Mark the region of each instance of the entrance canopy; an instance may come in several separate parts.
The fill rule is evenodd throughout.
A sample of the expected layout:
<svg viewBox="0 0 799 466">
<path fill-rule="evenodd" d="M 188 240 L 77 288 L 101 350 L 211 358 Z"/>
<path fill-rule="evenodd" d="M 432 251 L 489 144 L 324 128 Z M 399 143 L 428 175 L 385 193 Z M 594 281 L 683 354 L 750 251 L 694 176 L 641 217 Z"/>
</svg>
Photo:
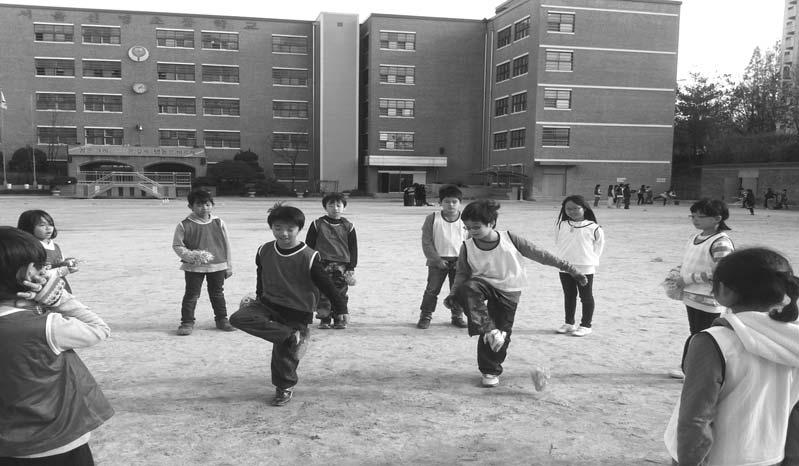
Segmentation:
<svg viewBox="0 0 799 466">
<path fill-rule="evenodd" d="M 111 165 L 130 166 L 132 171 L 139 172 L 152 171 L 149 167 L 160 164 L 179 165 L 187 167 L 187 169 L 177 171 L 190 171 L 199 176 L 204 176 L 206 172 L 206 157 L 205 148 L 164 147 L 120 146 L 84 145 L 70 148 L 68 152 L 68 170 L 69 176 L 75 176 L 86 169 L 81 167 L 94 167 L 99 163 L 103 165 Z"/>
</svg>

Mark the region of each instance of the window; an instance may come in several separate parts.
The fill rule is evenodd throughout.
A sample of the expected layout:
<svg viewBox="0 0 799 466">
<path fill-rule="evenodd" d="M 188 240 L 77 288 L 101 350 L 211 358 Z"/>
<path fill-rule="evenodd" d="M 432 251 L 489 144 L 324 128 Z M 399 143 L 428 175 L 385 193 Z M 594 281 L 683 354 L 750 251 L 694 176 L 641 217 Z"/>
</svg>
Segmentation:
<svg viewBox="0 0 799 466">
<path fill-rule="evenodd" d="M 85 128 L 85 138 L 86 144 L 103 145 L 123 145 L 123 129 L 119 128 Z"/>
<path fill-rule="evenodd" d="M 387 65 L 380 65 L 379 70 L 379 83 L 398 84 L 404 84 L 411 85 L 415 84 L 415 67 L 411 66 Z"/>
<path fill-rule="evenodd" d="M 196 115 L 196 101 L 194 97 L 178 97 L 158 96 L 158 114 L 177 114 Z"/>
<path fill-rule="evenodd" d="M 89 112 L 107 112 L 122 113 L 122 95 L 92 94 L 83 94 L 84 106 L 84 111 Z"/>
<path fill-rule="evenodd" d="M 273 118 L 285 118 L 308 119 L 308 101 L 273 101 Z"/>
<path fill-rule="evenodd" d="M 308 69 L 282 68 L 272 68 L 273 85 L 282 86 L 294 86 L 307 87 L 308 75 Z"/>
<path fill-rule="evenodd" d="M 544 108 L 549 109 L 559 109 L 563 110 L 567 109 L 571 109 L 571 90 L 567 89 L 550 89 L 548 88 L 544 90 Z"/>
<path fill-rule="evenodd" d="M 514 41 L 519 40 L 529 35 L 530 21 L 529 17 L 514 23 Z"/>
<path fill-rule="evenodd" d="M 380 48 L 388 50 L 415 50 L 415 42 L 416 34 L 413 32 L 402 32 L 380 31 Z"/>
<path fill-rule="evenodd" d="M 293 180 L 298 181 L 307 181 L 309 177 L 309 165 L 306 163 L 295 163 L 293 171 L 290 163 L 273 163 L 273 173 L 278 182 L 289 182 Z"/>
<path fill-rule="evenodd" d="M 508 114 L 508 97 L 504 97 L 495 100 L 495 116 L 500 116 Z"/>
<path fill-rule="evenodd" d="M 70 94 L 58 93 L 40 93 L 36 92 L 36 110 L 67 111 L 76 111 L 76 96 L 74 93 Z"/>
<path fill-rule="evenodd" d="M 87 60 L 85 59 L 82 61 L 83 77 L 88 78 L 121 78 L 121 61 L 93 60 Z"/>
<path fill-rule="evenodd" d="M 381 131 L 379 134 L 379 148 L 382 150 L 414 150 L 414 143 L 415 133 L 409 132 L 385 132 Z"/>
<path fill-rule="evenodd" d="M 121 44 L 121 30 L 119 27 L 99 26 L 93 26 L 81 25 L 83 44 L 110 44 L 117 45 Z"/>
<path fill-rule="evenodd" d="M 156 31 L 157 47 L 178 48 L 194 48 L 194 31 L 190 30 L 180 30 L 158 29 Z"/>
<path fill-rule="evenodd" d="M 413 118 L 415 115 L 415 101 L 408 99 L 397 99 L 381 98 L 379 101 L 379 115 L 385 117 L 398 117 Z"/>
<path fill-rule="evenodd" d="M 497 47 L 498 49 L 508 45 L 511 43 L 511 27 L 509 26 L 497 32 Z"/>
<path fill-rule="evenodd" d="M 202 82 L 236 83 L 239 83 L 239 66 L 208 65 L 202 65 Z"/>
<path fill-rule="evenodd" d="M 574 33 L 575 17 L 574 13 L 568 13 L 548 12 L 547 17 L 547 31 L 552 32 Z"/>
<path fill-rule="evenodd" d="M 512 72 L 514 77 L 524 74 L 528 73 L 528 67 L 529 55 L 525 55 L 520 57 L 513 59 L 513 67 Z"/>
<path fill-rule="evenodd" d="M 195 64 L 164 63 L 158 63 L 157 68 L 158 80 L 181 81 L 188 81 L 195 82 Z"/>
<path fill-rule="evenodd" d="M 196 130 L 168 130 L 159 129 L 159 145 L 164 146 L 195 147 L 197 146 Z"/>
<path fill-rule="evenodd" d="M 204 115 L 227 116 L 240 116 L 240 103 L 239 99 L 229 99 L 207 98 L 203 98 L 203 109 Z"/>
<path fill-rule="evenodd" d="M 307 54 L 308 50 L 308 43 L 307 36 L 294 36 L 272 35 L 272 52 L 275 53 L 303 54 Z"/>
<path fill-rule="evenodd" d="M 570 142 L 570 128 L 566 127 L 543 127 L 542 136 L 542 146 L 547 147 L 568 147 Z"/>
<path fill-rule="evenodd" d="M 519 148 L 525 146 L 526 133 L 526 129 L 522 128 L 523 129 L 511 130 L 510 133 L 510 148 Z"/>
<path fill-rule="evenodd" d="M 522 93 L 516 94 L 511 96 L 511 112 L 514 113 L 522 112 L 527 110 L 527 91 Z"/>
<path fill-rule="evenodd" d="M 56 76 L 63 76 L 74 77 L 75 73 L 75 66 L 74 59 L 41 58 L 35 58 L 35 71 L 37 76 L 45 76 L 49 77 Z"/>
<path fill-rule="evenodd" d="M 272 133 L 272 150 L 288 150 L 305 151 L 309 150 L 309 137 L 308 133 Z"/>
<path fill-rule="evenodd" d="M 510 62 L 506 62 L 496 66 L 496 83 L 510 79 Z"/>
<path fill-rule="evenodd" d="M 34 23 L 34 40 L 38 42 L 65 42 L 72 43 L 74 40 L 74 26 L 71 24 L 40 24 Z"/>
<path fill-rule="evenodd" d="M 77 144 L 77 131 L 76 127 L 37 126 L 38 144 L 69 144 L 73 145 Z"/>
<path fill-rule="evenodd" d="M 508 143 L 507 139 L 509 134 L 505 131 L 506 132 L 502 132 L 494 133 L 493 138 L 493 150 L 500 150 L 507 149 L 507 145 Z"/>
<path fill-rule="evenodd" d="M 204 130 L 204 140 L 206 148 L 240 148 L 240 131 L 214 131 Z"/>
<path fill-rule="evenodd" d="M 239 35 L 235 33 L 209 32 L 201 31 L 202 49 L 228 50 L 239 50 Z"/>
<path fill-rule="evenodd" d="M 545 71 L 573 71 L 573 52 L 567 51 L 547 50 L 545 54 Z"/>
</svg>

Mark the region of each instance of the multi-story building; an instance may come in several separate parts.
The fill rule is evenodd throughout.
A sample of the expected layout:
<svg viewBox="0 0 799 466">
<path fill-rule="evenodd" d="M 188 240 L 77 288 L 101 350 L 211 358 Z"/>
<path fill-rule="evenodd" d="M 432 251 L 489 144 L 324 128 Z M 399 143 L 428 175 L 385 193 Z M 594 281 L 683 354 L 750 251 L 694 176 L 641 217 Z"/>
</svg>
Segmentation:
<svg viewBox="0 0 799 466">
<path fill-rule="evenodd" d="M 791 80 L 793 75 L 794 66 L 799 63 L 799 49 L 796 36 L 797 8 L 797 0 L 785 0 L 783 30 L 781 43 L 782 51 L 782 72 L 783 81 L 787 82 Z"/>
</svg>

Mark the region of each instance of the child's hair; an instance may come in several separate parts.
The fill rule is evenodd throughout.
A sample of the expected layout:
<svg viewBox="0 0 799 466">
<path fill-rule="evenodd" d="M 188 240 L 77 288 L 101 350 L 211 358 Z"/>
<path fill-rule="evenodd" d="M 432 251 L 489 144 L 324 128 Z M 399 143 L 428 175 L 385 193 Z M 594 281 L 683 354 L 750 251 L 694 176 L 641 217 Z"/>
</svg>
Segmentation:
<svg viewBox="0 0 799 466">
<path fill-rule="evenodd" d="M 440 188 L 438 193 L 439 201 L 443 201 L 444 198 L 450 197 L 454 197 L 461 201 L 462 201 L 463 196 L 462 192 L 457 186 L 453 185 L 445 185 Z"/>
<path fill-rule="evenodd" d="M 725 202 L 715 199 L 703 198 L 694 203 L 690 208 L 690 213 L 697 213 L 708 216 L 713 217 L 719 216 L 721 219 L 717 226 L 718 231 L 732 230 L 725 222 L 729 217 L 729 210 Z"/>
<path fill-rule="evenodd" d="M 26 210 L 19 216 L 17 228 L 26 232 L 33 234 L 34 229 L 41 220 L 44 220 L 50 224 L 53 228 L 51 239 L 57 238 L 57 230 L 52 216 L 45 211 L 41 210 Z"/>
<path fill-rule="evenodd" d="M 497 201 L 490 199 L 481 199 L 469 203 L 463 210 L 461 214 L 461 221 L 476 221 L 495 228 L 498 217 L 497 211 L 500 209 L 500 205 Z"/>
<path fill-rule="evenodd" d="M 777 304 L 781 306 L 768 312 L 772 319 L 784 322 L 791 322 L 796 320 L 799 315 L 797 300 L 799 296 L 799 278 L 793 275 L 793 270 L 788 260 L 778 252 L 765 248 L 758 247 L 739 250 L 734 252 L 720 260 L 714 272 L 713 281 L 713 292 L 717 292 L 718 284 L 722 283 L 737 294 L 738 298 L 736 305 L 763 307 Z M 790 302 L 783 304 L 787 295 Z"/>
<path fill-rule="evenodd" d="M 563 200 L 558 218 L 556 222 L 558 225 L 564 221 L 570 220 L 570 217 L 565 213 L 565 204 L 570 201 L 584 209 L 584 219 L 592 221 L 596 223 L 597 222 L 595 214 L 592 209 L 583 196 L 579 195 L 570 195 Z"/>
<path fill-rule="evenodd" d="M 335 192 L 325 195 L 322 199 L 322 203 L 323 207 L 327 207 L 328 203 L 333 202 L 340 201 L 345 208 L 347 206 L 347 202 L 346 197 L 341 193 Z"/>
<path fill-rule="evenodd" d="M 195 188 L 188 194 L 187 199 L 189 206 L 195 205 L 195 203 L 199 203 L 203 204 L 209 201 L 213 206 L 214 201 L 212 196 L 210 192 L 205 189 L 201 188 Z"/>
<path fill-rule="evenodd" d="M 31 234 L 20 229 L 8 226 L 0 226 L 0 295 L 6 295 L 15 296 L 16 292 L 23 290 L 17 279 L 17 273 L 20 268 L 32 263 L 38 268 L 44 267 L 46 260 L 46 252 L 40 241 Z"/>
<path fill-rule="evenodd" d="M 273 207 L 268 210 L 267 222 L 270 228 L 277 222 L 281 222 L 296 225 L 300 230 L 303 228 L 305 220 L 305 216 L 301 210 L 295 207 L 285 205 L 281 202 L 276 202 Z"/>
</svg>

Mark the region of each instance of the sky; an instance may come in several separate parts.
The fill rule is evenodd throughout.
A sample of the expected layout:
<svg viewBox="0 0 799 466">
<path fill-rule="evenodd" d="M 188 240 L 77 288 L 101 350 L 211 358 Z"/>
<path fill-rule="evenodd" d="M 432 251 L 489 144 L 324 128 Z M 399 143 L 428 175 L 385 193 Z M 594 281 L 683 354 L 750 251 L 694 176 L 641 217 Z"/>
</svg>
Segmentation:
<svg viewBox="0 0 799 466">
<path fill-rule="evenodd" d="M 782 34 L 784 0 L 683 0 L 681 11 L 678 62 L 678 79 L 686 79 L 692 71 L 710 76 L 728 74 L 740 77 L 756 46 L 763 49 L 773 46 Z M 111 8 L 128 10 L 308 20 L 314 20 L 320 12 L 357 13 L 361 22 L 374 13 L 480 19 L 493 17 L 495 6 L 503 2 L 499 0 L 300 0 L 289 1 L 227 0 L 223 2 L 205 0 L 171 0 L 165 3 L 160 0 L 139 0 L 135 2 L 114 2 Z M 20 0 L 14 2 L 10 3 L 81 8 L 109 8 L 109 0 Z"/>
</svg>

